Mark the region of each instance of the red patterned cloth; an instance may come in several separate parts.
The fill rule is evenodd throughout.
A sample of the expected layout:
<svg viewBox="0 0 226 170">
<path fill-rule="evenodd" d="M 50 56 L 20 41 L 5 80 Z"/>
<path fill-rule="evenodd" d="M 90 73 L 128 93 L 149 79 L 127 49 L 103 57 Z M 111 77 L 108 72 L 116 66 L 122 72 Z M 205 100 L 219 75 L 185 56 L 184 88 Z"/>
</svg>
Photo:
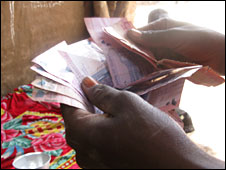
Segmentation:
<svg viewBox="0 0 226 170">
<path fill-rule="evenodd" d="M 51 155 L 50 169 L 80 169 L 75 160 L 75 151 L 67 145 L 65 138 L 65 134 L 64 123 L 62 116 L 60 112 L 59 103 L 54 103 L 38 102 L 31 100 L 30 96 L 32 91 L 32 85 L 24 85 L 14 90 L 14 93 L 11 93 L 1 98 L 1 169 L 15 169 L 12 165 L 13 160 L 18 156 L 26 153 L 33 152 L 44 152 Z"/>
</svg>

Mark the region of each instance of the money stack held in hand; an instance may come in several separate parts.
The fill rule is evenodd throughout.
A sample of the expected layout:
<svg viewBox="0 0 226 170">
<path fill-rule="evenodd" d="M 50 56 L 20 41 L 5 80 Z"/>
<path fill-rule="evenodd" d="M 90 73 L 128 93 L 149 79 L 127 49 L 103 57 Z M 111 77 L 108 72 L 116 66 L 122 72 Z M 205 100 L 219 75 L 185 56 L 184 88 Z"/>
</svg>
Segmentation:
<svg viewBox="0 0 226 170">
<path fill-rule="evenodd" d="M 81 82 L 86 76 L 90 76 L 96 80 L 101 84 L 105 84 L 121 90 L 128 90 L 137 94 L 153 105 L 168 113 L 179 106 L 180 97 L 183 88 L 184 80 L 187 79 L 197 84 L 201 84 L 209 86 L 215 86 L 225 81 L 219 75 L 209 68 L 199 65 L 166 59 L 156 60 L 151 51 L 143 48 L 135 44 L 128 39 L 126 34 L 128 30 L 134 28 L 132 23 L 123 18 L 85 18 L 85 23 L 91 38 L 80 41 L 73 44 L 69 45 L 64 41 L 46 51 L 32 60 L 34 65 L 30 68 L 38 74 L 36 78 L 32 83 L 33 86 L 32 99 L 38 101 L 43 102 L 60 103 L 87 110 L 94 113 L 102 112 L 89 103 L 81 88 Z"/>
</svg>

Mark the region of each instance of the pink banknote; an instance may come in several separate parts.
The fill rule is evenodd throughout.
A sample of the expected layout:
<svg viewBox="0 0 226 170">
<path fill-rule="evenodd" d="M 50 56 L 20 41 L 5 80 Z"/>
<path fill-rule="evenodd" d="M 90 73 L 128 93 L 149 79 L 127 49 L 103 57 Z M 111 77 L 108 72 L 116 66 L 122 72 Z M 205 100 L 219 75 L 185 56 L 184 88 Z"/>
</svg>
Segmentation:
<svg viewBox="0 0 226 170">
<path fill-rule="evenodd" d="M 37 88 L 33 88 L 32 93 L 32 99 L 36 101 L 52 102 L 56 102 L 61 103 L 68 105 L 85 110 L 87 110 L 91 112 L 94 112 L 94 107 L 93 109 L 92 105 L 87 105 L 75 99 L 68 97 L 69 96 L 60 95 L 57 93 L 52 92 Z"/>
<path fill-rule="evenodd" d="M 126 19 L 122 18 L 122 19 L 100 18 L 85 18 L 85 22 L 90 35 L 96 43 L 100 44 L 100 48 L 102 49 L 107 61 L 108 66 L 112 79 L 114 87 L 119 88 L 124 88 L 130 85 L 135 83 L 144 77 L 148 75 L 153 72 L 157 71 L 157 68 L 152 64 L 136 53 L 133 52 L 129 50 L 120 44 L 111 37 L 104 32 L 103 28 L 107 26 L 109 26 L 116 23 L 116 21 L 126 21 Z"/>
<path fill-rule="evenodd" d="M 156 63 L 157 61 L 154 56 L 152 52 L 151 51 L 144 48 L 136 44 L 127 37 L 127 31 L 135 27 L 133 25 L 130 21 L 124 20 L 120 20 L 120 21 L 113 25 L 109 26 L 103 28 L 104 32 L 106 33 L 114 39 L 123 46 L 127 48 L 129 50 L 133 52 L 138 54 L 143 57 L 154 66 L 156 66 Z"/>
<path fill-rule="evenodd" d="M 150 74 L 149 76 L 145 77 L 142 79 L 137 83 L 131 86 L 125 89 L 133 92 L 139 95 L 143 95 L 150 91 L 163 87 L 180 79 L 188 78 L 192 76 L 195 73 L 203 67 L 201 65 L 197 65 L 195 66 L 189 66 L 180 68 L 168 69 L 155 72 Z"/>
<path fill-rule="evenodd" d="M 77 89 L 72 86 L 72 85 L 65 81 L 63 81 L 63 80 L 56 77 L 47 72 L 43 69 L 42 68 L 41 66 L 34 64 L 36 65 L 34 65 L 30 68 L 34 71 L 39 75 L 43 76 L 43 78 L 47 78 L 50 79 L 55 82 L 63 85 L 66 88 L 64 89 L 68 88 L 67 91 L 73 90 L 72 94 L 73 93 L 74 95 L 73 96 L 77 95 L 77 101 L 79 101 L 81 103 L 85 103 L 86 105 L 90 105 L 90 104 L 87 99 L 82 92 L 82 95 L 81 92 Z M 44 90 L 47 90 L 45 84 L 40 84 L 39 87 L 40 88 Z M 57 92 L 57 89 L 55 89 L 55 92 Z M 50 88 L 49 91 L 51 91 Z M 79 84 L 78 86 L 80 87 Z M 41 87 L 42 86 L 44 87 Z"/>
</svg>

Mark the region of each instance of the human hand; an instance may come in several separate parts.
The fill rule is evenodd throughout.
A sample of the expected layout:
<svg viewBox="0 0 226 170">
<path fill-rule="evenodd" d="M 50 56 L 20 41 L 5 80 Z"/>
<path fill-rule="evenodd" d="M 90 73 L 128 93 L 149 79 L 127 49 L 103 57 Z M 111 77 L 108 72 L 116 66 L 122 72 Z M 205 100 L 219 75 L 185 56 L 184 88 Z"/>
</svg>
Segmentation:
<svg viewBox="0 0 226 170">
<path fill-rule="evenodd" d="M 198 149 L 186 136 L 182 128 L 167 115 L 158 109 L 154 107 L 135 94 L 125 91 L 120 91 L 105 85 L 97 85 L 97 83 L 91 79 L 87 78 L 82 82 L 82 87 L 90 102 L 104 111 L 104 114 L 94 114 L 80 109 L 76 109 L 65 105 L 61 105 L 62 112 L 65 123 L 66 133 L 66 138 L 67 142 L 72 148 L 76 150 L 76 158 L 77 162 L 81 168 L 165 168 L 195 167 L 191 162 L 185 162 L 185 158 L 190 152 L 192 148 Z"/>
<path fill-rule="evenodd" d="M 128 32 L 128 37 L 134 42 L 151 50 L 154 54 L 158 61 L 159 60 L 164 58 L 195 63 L 211 67 L 216 71 L 225 76 L 225 37 L 224 35 L 214 31 L 187 23 L 173 20 L 167 17 L 163 17 L 137 30 L 133 29 Z"/>
</svg>

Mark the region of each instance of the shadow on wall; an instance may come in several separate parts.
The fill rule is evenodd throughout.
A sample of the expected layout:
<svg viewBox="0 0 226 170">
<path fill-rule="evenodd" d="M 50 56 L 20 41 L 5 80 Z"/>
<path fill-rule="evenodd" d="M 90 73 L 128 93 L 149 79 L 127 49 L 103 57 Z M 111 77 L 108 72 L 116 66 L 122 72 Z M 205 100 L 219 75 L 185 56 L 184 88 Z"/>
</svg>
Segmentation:
<svg viewBox="0 0 226 170">
<path fill-rule="evenodd" d="M 31 61 L 34 57 L 43 52 L 52 46 L 64 40 L 66 40 L 69 44 L 88 37 L 88 32 L 86 31 L 83 19 L 84 17 L 84 1 L 79 1 L 75 2 L 71 1 L 66 2 L 62 1 L 5 1 L 1 2 L 1 96 L 13 91 L 13 89 L 21 85 L 30 83 L 32 79 L 34 79 L 35 74 L 29 69 L 32 64 Z M 86 12 L 86 16 L 88 16 L 90 11 Z"/>
</svg>

